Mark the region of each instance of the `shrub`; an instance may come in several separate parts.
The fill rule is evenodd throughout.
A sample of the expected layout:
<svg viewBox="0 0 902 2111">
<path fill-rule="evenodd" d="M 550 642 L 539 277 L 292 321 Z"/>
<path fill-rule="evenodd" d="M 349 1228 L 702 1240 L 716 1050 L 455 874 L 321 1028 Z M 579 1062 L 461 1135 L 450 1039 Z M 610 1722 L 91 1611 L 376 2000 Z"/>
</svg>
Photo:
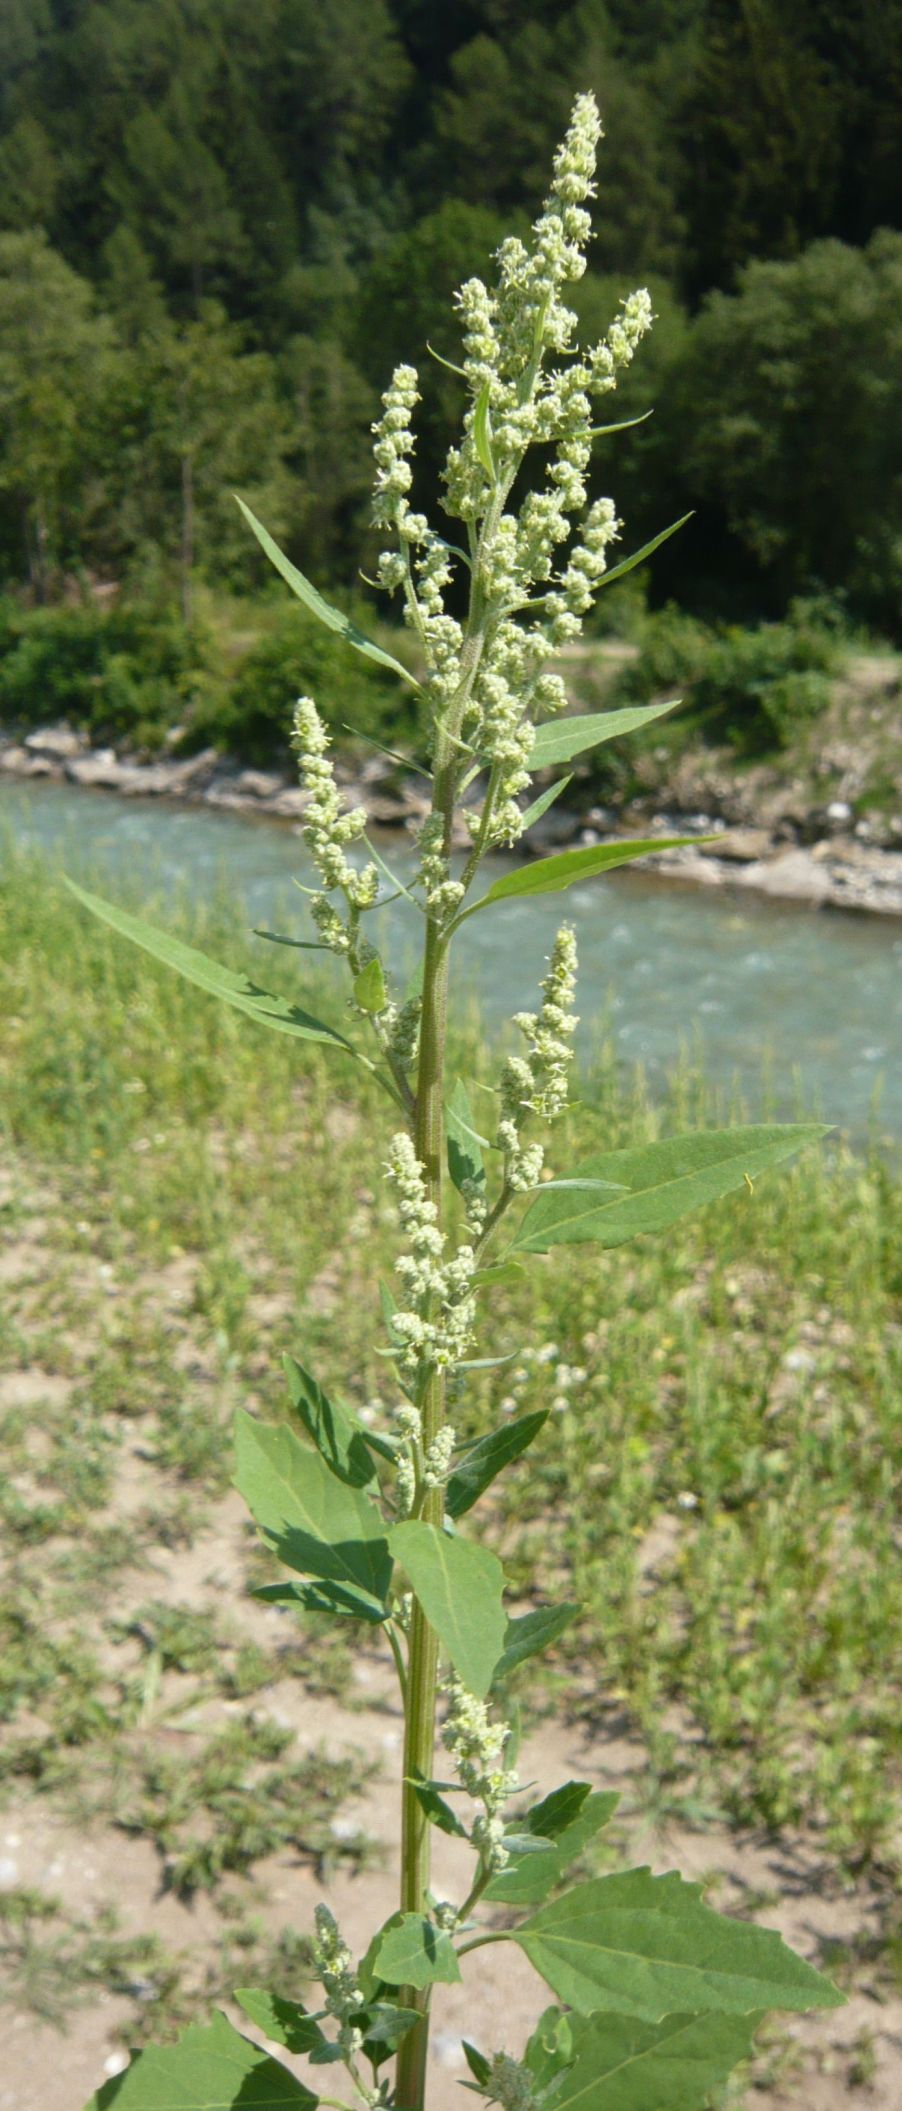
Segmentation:
<svg viewBox="0 0 902 2111">
<path fill-rule="evenodd" d="M 341 640 L 302 609 L 289 606 L 262 638 L 244 655 L 224 696 L 216 689 L 192 711 L 190 736 L 193 746 L 210 742 L 249 762 L 263 764 L 284 758 L 288 754 L 287 731 L 292 703 L 301 695 L 314 691 L 322 701 L 322 714 L 334 739 L 348 739 L 348 729 L 367 737 L 389 742 L 411 736 L 415 721 L 406 695 L 400 695 L 398 681 L 355 654 L 356 665 L 348 666 L 350 656 Z"/>
<path fill-rule="evenodd" d="M 685 698 L 689 716 L 711 739 L 726 740 L 740 753 L 761 753 L 790 746 L 799 728 L 826 708 L 830 693 L 829 679 L 841 651 L 840 618 L 828 604 L 798 601 L 792 604 L 786 621 L 749 628 L 710 626 L 671 607 L 646 620 L 638 658 L 625 669 L 618 682 L 618 699 L 644 702 L 674 690 Z"/>
<path fill-rule="evenodd" d="M 95 739 L 127 737 L 136 746 L 156 746 L 182 715 L 200 677 L 206 646 L 174 616 L 126 603 L 107 612 L 87 602 L 72 606 L 25 610 L 9 600 L 0 604 L 0 716 L 23 728 L 63 718 Z"/>
</svg>

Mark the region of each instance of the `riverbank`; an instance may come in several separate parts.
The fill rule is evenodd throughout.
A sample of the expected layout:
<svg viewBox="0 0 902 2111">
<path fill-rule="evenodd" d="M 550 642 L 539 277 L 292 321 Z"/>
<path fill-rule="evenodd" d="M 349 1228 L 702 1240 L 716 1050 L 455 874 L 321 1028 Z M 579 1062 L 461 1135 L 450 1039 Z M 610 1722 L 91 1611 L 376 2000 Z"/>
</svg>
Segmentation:
<svg viewBox="0 0 902 2111">
<path fill-rule="evenodd" d="M 775 899 L 821 908 L 842 909 L 902 917 L 902 841 L 894 848 L 894 834 L 879 841 L 872 821 L 855 821 L 852 805 L 839 798 L 824 808 L 789 812 L 784 802 L 771 808 L 763 825 L 749 823 L 731 785 L 707 778 L 705 808 L 670 800 L 664 809 L 653 798 L 633 797 L 626 804 L 578 809 L 556 803 L 524 837 L 522 848 L 533 856 L 575 844 L 589 844 L 620 834 L 712 836 L 720 840 L 656 859 L 657 867 L 689 885 L 742 887 Z M 48 778 L 132 797 L 185 801 L 298 826 L 307 800 L 295 781 L 280 772 L 242 768 L 211 747 L 185 759 L 165 756 L 146 762 L 108 747 L 92 748 L 83 735 L 66 726 L 48 726 L 0 747 L 0 772 L 24 780 Z M 428 809 L 421 778 L 377 753 L 355 768 L 339 757 L 335 770 L 351 801 L 365 805 L 374 826 L 412 834 Z M 470 840 L 461 830 L 461 848 Z"/>
</svg>

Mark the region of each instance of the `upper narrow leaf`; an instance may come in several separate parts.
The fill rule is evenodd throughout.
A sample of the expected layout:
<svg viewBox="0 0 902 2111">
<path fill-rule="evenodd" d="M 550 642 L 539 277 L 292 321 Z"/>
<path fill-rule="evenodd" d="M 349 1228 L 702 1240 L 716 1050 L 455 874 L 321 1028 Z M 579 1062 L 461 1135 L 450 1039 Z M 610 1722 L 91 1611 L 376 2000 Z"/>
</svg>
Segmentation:
<svg viewBox="0 0 902 2111">
<path fill-rule="evenodd" d="M 352 1486 L 364 1487 L 375 1477 L 375 1468 L 363 1429 L 351 1412 L 341 1404 L 331 1401 L 313 1377 L 291 1356 L 286 1354 L 283 1359 L 291 1402 L 317 1449 L 335 1476 Z"/>
<path fill-rule="evenodd" d="M 473 442 L 477 456 L 490 481 L 494 483 L 496 474 L 492 448 L 492 434 L 489 401 L 489 386 L 487 382 L 481 390 L 475 405 L 473 419 Z"/>
<path fill-rule="evenodd" d="M 406 682 L 419 687 L 416 678 L 399 661 L 372 641 L 343 613 L 335 609 L 288 559 L 242 499 L 236 495 L 237 504 L 266 555 L 294 593 L 326 627 L 342 636 L 348 644 L 363 655 L 388 668 Z"/>
<path fill-rule="evenodd" d="M 462 912 L 456 921 L 458 926 L 469 917 L 494 903 L 508 899 L 562 891 L 579 882 L 638 858 L 698 843 L 707 840 L 697 837 L 617 841 L 561 852 L 510 871 L 492 885 L 480 899 Z"/>
<path fill-rule="evenodd" d="M 520 1456 L 535 1439 L 547 1419 L 548 1411 L 544 1410 L 512 1420 L 479 1440 L 471 1446 L 449 1479 L 446 1494 L 446 1511 L 451 1518 L 456 1519 L 468 1511 L 505 1466 Z"/>
<path fill-rule="evenodd" d="M 569 2018 L 568 2068 L 553 2095 L 554 2111 L 623 2111 L 701 2111 L 739 2063 L 748 2056 L 759 2015 L 674 2014 L 652 2023 L 621 2013 Z"/>
<path fill-rule="evenodd" d="M 500 1561 L 487 1549 L 461 1537 L 452 1536 L 420 1521 L 407 1521 L 394 1527 L 389 1534 L 391 1551 L 405 1571 L 424 1612 L 465 1686 L 479 1698 L 487 1693 L 504 1639 L 506 1623 L 502 1603 L 504 1576 Z"/>
<path fill-rule="evenodd" d="M 536 728 L 529 764 L 532 771 L 558 764 L 614 739 L 624 737 L 675 709 L 680 699 L 667 702 L 608 711 L 603 713 L 577 715 L 548 721 Z"/>
<path fill-rule="evenodd" d="M 362 1491 L 337 1479 L 316 1451 L 301 1443 L 288 1427 L 263 1425 L 241 1410 L 236 1417 L 236 1484 L 267 1540 L 280 1559 L 302 1575 L 333 1583 L 361 1603 L 361 1617 L 372 1617 L 375 1610 L 384 1614 L 392 1566 L 382 1514 Z"/>
<path fill-rule="evenodd" d="M 632 554 L 608 570 L 601 578 L 598 586 L 607 586 L 626 574 L 650 557 L 659 547 L 682 528 L 693 516 L 691 511 L 661 532 Z"/>
<path fill-rule="evenodd" d="M 760 1125 L 694 1133 L 594 1157 L 576 1170 L 575 1180 L 605 1179 L 614 1184 L 610 1195 L 577 1186 L 536 1194 L 514 1238 L 511 1251 L 544 1251 L 554 1244 L 591 1241 L 610 1248 L 640 1234 L 660 1231 L 695 1209 L 741 1187 L 750 1186 L 756 1176 L 829 1133 L 822 1124 Z"/>
<path fill-rule="evenodd" d="M 485 1184 L 485 1172 L 482 1155 L 482 1140 L 474 1124 L 468 1093 L 462 1080 L 458 1079 L 446 1105 L 446 1132 L 448 1165 L 451 1178 L 457 1189 L 462 1190 L 465 1182 L 481 1186 Z"/>
<path fill-rule="evenodd" d="M 345 1037 L 283 997 L 261 989 L 248 975 L 229 969 L 167 933 L 78 886 L 68 877 L 64 883 L 80 902 L 102 921 L 189 981 L 269 1027 L 304 1038 L 333 1045 L 356 1057 L 357 1053 Z"/>
<path fill-rule="evenodd" d="M 236 2104 L 249 2111 L 313 2111 L 318 2099 L 275 2060 L 240 2035 L 222 2014 L 216 2013 L 210 2025 L 189 2027 L 175 2044 L 150 2047 L 134 2056 L 128 2069 L 102 2086 L 85 2111 L 108 2111 L 114 2104 L 117 2111 L 231 2111 Z"/>
<path fill-rule="evenodd" d="M 504 1648 L 494 1668 L 492 1684 L 501 1684 L 530 1657 L 548 1647 L 561 1635 L 581 1609 L 577 1602 L 567 1601 L 557 1606 L 538 1608 L 529 1613 L 510 1619 L 507 1624 Z"/>
<path fill-rule="evenodd" d="M 678 2012 L 743 2014 L 770 2009 L 800 2010 L 840 2005 L 842 1997 L 830 1983 L 785 1946 L 777 1933 L 716 1914 L 702 1902 L 700 1886 L 685 1883 L 675 1872 L 655 1878 L 647 1867 L 583 1883 L 544 1907 L 515 1931 L 514 1938 L 559 1998 L 582 2013 L 612 2009 L 653 2021 Z"/>
</svg>

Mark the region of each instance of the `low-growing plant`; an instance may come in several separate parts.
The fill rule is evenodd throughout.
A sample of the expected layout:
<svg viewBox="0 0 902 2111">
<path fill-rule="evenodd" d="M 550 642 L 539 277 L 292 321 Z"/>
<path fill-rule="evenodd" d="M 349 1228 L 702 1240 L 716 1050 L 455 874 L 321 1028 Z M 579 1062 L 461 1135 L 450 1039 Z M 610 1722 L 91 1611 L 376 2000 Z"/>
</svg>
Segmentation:
<svg viewBox="0 0 902 2111">
<path fill-rule="evenodd" d="M 533 1799 L 519 1782 L 512 1684 L 521 1666 L 558 1639 L 579 1610 L 571 1600 L 506 1613 L 502 1562 L 463 1522 L 498 1475 L 540 1437 L 551 1402 L 473 1436 L 467 1387 L 485 1363 L 478 1331 L 495 1295 L 553 1247 L 663 1234 L 689 1211 L 754 1182 L 824 1132 L 813 1124 L 708 1130 L 601 1152 L 552 1174 L 541 1132 L 566 1109 L 574 1027 L 575 937 L 562 925 L 535 1010 L 516 1015 L 523 1051 L 506 1059 L 494 1092 L 473 1105 L 464 1080 L 447 1076 L 448 973 L 453 941 L 468 918 L 590 880 L 662 844 L 617 841 L 569 851 L 509 870 L 474 892 L 484 856 L 517 843 L 532 811 L 548 806 L 567 778 L 522 810 L 529 779 L 661 714 L 662 704 L 569 718 L 553 655 L 576 637 L 598 591 L 647 553 L 608 565 L 621 526 L 609 498 L 588 501 L 586 479 L 594 437 L 593 402 L 613 389 L 652 320 L 647 293 L 627 298 L 602 341 L 581 355 L 562 290 L 583 272 L 599 123 L 593 98 L 578 98 L 531 248 L 514 238 L 501 244 L 495 290 L 472 278 L 458 293 L 467 412 L 445 470 L 445 510 L 461 523 L 462 543 L 443 539 L 410 504 L 416 372 L 396 368 L 375 431 L 377 525 L 388 531 L 378 579 L 398 592 L 427 670 L 420 694 L 431 746 L 432 798 L 411 886 L 395 881 L 335 784 L 324 725 L 310 697 L 297 702 L 293 732 L 308 797 L 304 834 L 322 885 L 310 898 L 315 937 L 280 941 L 335 952 L 351 973 L 347 1031 L 79 888 L 79 897 L 117 931 L 260 1024 L 364 1066 L 393 1108 L 384 1175 L 402 1235 L 395 1290 L 381 1286 L 386 1374 L 381 1415 L 361 1419 L 296 1359 L 286 1359 L 290 1420 L 271 1426 L 239 1413 L 236 1481 L 284 1575 L 259 1586 L 262 1599 L 368 1625 L 391 1647 L 404 1710 L 400 1904 L 355 1963 L 328 1907 L 318 1907 L 310 1967 L 324 1994 L 316 2010 L 263 1987 L 239 1988 L 237 2003 L 266 2039 L 310 2060 L 305 2083 L 220 2015 L 164 2049 L 147 2048 L 94 2098 L 94 2111 L 215 2111 L 224 2106 L 343 2104 L 347 2087 L 364 2106 L 424 2111 L 433 1987 L 460 1981 L 467 1959 L 486 1947 L 514 1942 L 553 1994 L 526 2048 L 467 2046 L 472 2090 L 507 2110 L 693 2111 L 745 2057 L 762 2012 L 835 2006 L 838 1991 L 771 1932 L 710 1911 L 698 1886 L 642 1867 L 566 1882 L 616 1808 L 616 1795 L 570 1780 Z M 423 918 L 421 969 L 401 990 L 366 924 L 386 880 Z M 323 600 L 249 515 L 257 537 L 299 599 L 356 651 L 412 680 L 402 665 Z M 455 1900 L 435 1896 L 429 1874 L 434 1829 L 458 1841 L 463 1874 Z M 510 505 L 532 447 L 542 448 L 547 480 Z M 466 797 L 471 846 L 459 865 L 451 857 L 455 819 Z M 461 579 L 468 595 L 463 621 L 445 607 Z M 571 1371 L 567 1413 L 579 1414 Z"/>
</svg>

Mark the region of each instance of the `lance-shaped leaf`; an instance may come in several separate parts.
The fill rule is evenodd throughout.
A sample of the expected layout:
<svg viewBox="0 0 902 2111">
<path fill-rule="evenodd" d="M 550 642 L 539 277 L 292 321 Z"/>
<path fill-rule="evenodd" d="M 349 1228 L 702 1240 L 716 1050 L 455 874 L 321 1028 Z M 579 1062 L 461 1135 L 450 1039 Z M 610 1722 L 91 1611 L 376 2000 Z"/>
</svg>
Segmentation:
<svg viewBox="0 0 902 2111">
<path fill-rule="evenodd" d="M 547 789 L 521 813 L 521 832 L 527 832 L 562 794 L 573 780 L 569 774 Z"/>
<path fill-rule="evenodd" d="M 409 1985 L 421 1989 L 436 1982 L 457 1983 L 461 1977 L 458 1959 L 449 1935 L 439 1929 L 425 1916 L 413 1913 L 395 1915 L 383 1931 L 374 1951 L 373 1965 L 382 1980 L 393 1986 Z"/>
<path fill-rule="evenodd" d="M 261 989 L 248 975 L 229 969 L 149 923 L 87 891 L 67 877 L 65 884 L 82 904 L 121 935 L 201 989 L 257 1020 L 261 1024 L 304 1039 L 324 1042 L 364 1061 L 344 1036 L 283 997 Z"/>
<path fill-rule="evenodd" d="M 485 1185 L 485 1172 L 482 1155 L 483 1141 L 475 1127 L 468 1094 L 463 1081 L 458 1079 L 448 1100 L 446 1108 L 446 1132 L 448 1165 L 451 1178 L 458 1191 L 462 1190 L 465 1182 L 481 1186 Z"/>
<path fill-rule="evenodd" d="M 652 407 L 644 413 L 622 420 L 589 428 L 586 437 L 592 439 L 612 435 L 634 427 L 648 420 L 654 413 Z"/>
<path fill-rule="evenodd" d="M 825 1136 L 830 1130 L 823 1124 L 756 1125 L 690 1134 L 597 1156 L 576 1169 L 576 1185 L 545 1194 L 540 1191 L 529 1207 L 512 1241 L 511 1251 L 544 1251 L 553 1245 L 591 1241 L 610 1248 L 642 1233 L 662 1231 L 688 1213 L 739 1188 L 751 1189 L 756 1176 Z M 602 1178 L 626 1192 L 581 1190 L 578 1182 Z"/>
<path fill-rule="evenodd" d="M 315 2017 L 309 2016 L 303 2006 L 259 1988 L 241 1988 L 235 1990 L 234 1999 L 269 2040 L 283 2046 L 292 2053 L 313 2056 L 319 2065 L 341 2059 L 339 2048 L 327 2039 Z"/>
<path fill-rule="evenodd" d="M 504 1575 L 500 1561 L 486 1548 L 418 1521 L 407 1521 L 392 1528 L 389 1537 L 390 1550 L 405 1571 L 429 1624 L 434 1628 L 455 1670 L 469 1691 L 481 1698 L 487 1693 L 503 1642 L 506 1625 L 502 1602 Z"/>
<path fill-rule="evenodd" d="M 466 1513 L 501 1471 L 524 1452 L 535 1439 L 548 1417 L 547 1409 L 512 1420 L 471 1445 L 448 1480 L 445 1503 L 446 1512 L 453 1520 Z"/>
<path fill-rule="evenodd" d="M 419 686 L 414 675 L 389 653 L 374 643 L 343 613 L 335 609 L 312 584 L 287 558 L 244 501 L 236 495 L 236 502 L 257 540 L 272 564 L 294 593 L 324 625 L 344 638 L 346 642 L 363 655 L 384 666 L 415 687 Z"/>
<path fill-rule="evenodd" d="M 241 1410 L 236 1417 L 236 1483 L 269 1545 L 285 1564 L 303 1575 L 338 1586 L 351 1601 L 359 1602 L 361 1618 L 384 1617 L 392 1564 L 382 1514 L 361 1490 L 337 1479 L 317 1452 L 301 1442 L 288 1427 L 263 1425 Z"/>
<path fill-rule="evenodd" d="M 432 1823 L 449 1836 L 466 1837 L 465 1827 L 442 1795 L 435 1783 L 422 1779 L 414 1779 L 411 1784 L 420 1806 Z"/>
<path fill-rule="evenodd" d="M 596 747 L 639 730 L 676 708 L 680 699 L 644 706 L 630 707 L 594 714 L 582 714 L 548 721 L 536 728 L 528 766 L 533 771 L 558 764 Z"/>
<path fill-rule="evenodd" d="M 551 1847 L 524 1855 L 514 1852 L 510 1864 L 493 1878 L 484 1895 L 493 1902 L 513 1904 L 540 1903 L 562 1881 L 568 1869 L 594 1837 L 611 1820 L 619 1800 L 617 1793 L 610 1791 L 591 1791 L 589 1785 L 568 1784 L 568 1792 L 584 1790 L 579 1806 L 558 1828 Z M 518 1826 L 544 1839 L 561 1814 L 558 1798 L 563 1799 L 566 1792 L 561 1791 L 536 1806 Z"/>
<path fill-rule="evenodd" d="M 638 858 L 700 843 L 709 839 L 696 837 L 617 841 L 561 852 L 510 871 L 492 885 L 482 897 L 459 915 L 454 928 L 458 928 L 467 918 L 496 903 L 511 899 L 559 892 Z"/>
<path fill-rule="evenodd" d="M 567 1601 L 555 1607 L 538 1608 L 530 1613 L 510 1619 L 507 1624 L 504 1648 L 494 1668 L 492 1685 L 500 1685 L 530 1657 L 540 1652 L 557 1640 L 581 1609 L 577 1602 Z"/>
<path fill-rule="evenodd" d="M 318 1383 L 291 1355 L 285 1354 L 283 1361 L 291 1402 L 314 1444 L 334 1475 L 351 1486 L 364 1487 L 374 1479 L 375 1471 L 368 1435 L 351 1411 L 341 1403 L 330 1400 Z M 383 1450 L 377 1439 L 372 1448 Z M 384 1446 L 385 1452 L 391 1457 L 390 1447 Z"/>
<path fill-rule="evenodd" d="M 643 2021 L 631 2015 L 607 2014 L 567 2018 L 569 2046 L 564 2063 L 567 2069 L 553 2095 L 554 2111 L 616 2111 L 701 2111 L 739 2063 L 749 2055 L 759 2015 L 669 2015 L 660 2022 Z"/>
<path fill-rule="evenodd" d="M 655 2022 L 670 2014 L 714 2011 L 736 2015 L 771 2009 L 802 2010 L 840 2005 L 842 1998 L 832 1984 L 786 1947 L 776 1933 L 717 1914 L 703 1903 L 700 1886 L 684 1882 L 675 1872 L 655 1878 L 647 1867 L 583 1883 L 545 1906 L 513 1932 L 514 1938 L 560 2000 L 583 2013 L 609 2009 Z"/>
<path fill-rule="evenodd" d="M 487 382 L 481 390 L 474 407 L 473 424 L 473 443 L 478 458 L 490 481 L 494 484 L 496 475 L 492 447 L 492 434 L 489 399 L 489 386 Z"/>
<path fill-rule="evenodd" d="M 364 2033 L 363 2054 L 377 2066 L 381 2064 L 418 2020 L 418 2012 L 409 2008 L 402 2009 L 390 2003 L 380 2001 L 372 2004 L 363 2012 L 360 2027 Z"/>
<path fill-rule="evenodd" d="M 599 588 L 611 584 L 631 571 L 646 560 L 664 543 L 684 526 L 693 516 L 691 510 L 649 541 L 629 557 L 624 559 L 604 573 L 598 584 Z"/>
<path fill-rule="evenodd" d="M 150 2047 L 134 2056 L 128 2070 L 107 2082 L 90 2101 L 85 2111 L 145 2111 L 230 2111 L 239 2103 L 242 2111 L 311 2111 L 319 2100 L 276 2061 L 240 2035 L 222 2014 L 217 2013 L 210 2025 L 189 2027 L 175 2044 Z"/>
</svg>

